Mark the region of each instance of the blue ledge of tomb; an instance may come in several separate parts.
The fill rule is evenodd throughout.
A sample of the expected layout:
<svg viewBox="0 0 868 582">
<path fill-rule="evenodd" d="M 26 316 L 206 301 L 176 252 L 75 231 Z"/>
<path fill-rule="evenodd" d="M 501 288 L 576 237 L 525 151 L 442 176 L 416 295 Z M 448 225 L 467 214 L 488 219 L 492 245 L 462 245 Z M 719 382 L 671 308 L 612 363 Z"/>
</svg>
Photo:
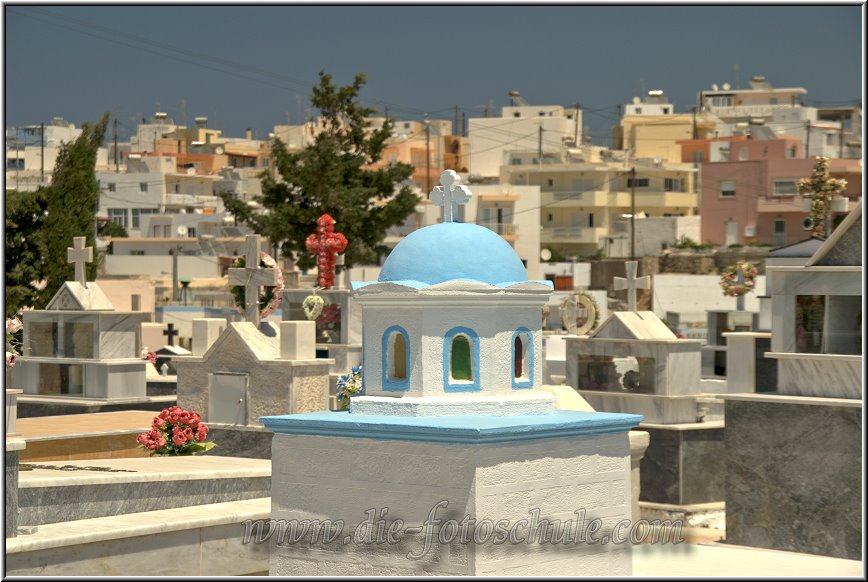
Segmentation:
<svg viewBox="0 0 868 582">
<path fill-rule="evenodd" d="M 348 412 L 322 412 L 277 416 L 264 416 L 259 419 L 273 433 L 293 435 L 306 435 L 462 444 L 483 444 L 620 433 L 626 432 L 637 426 L 643 419 L 643 415 L 615 413 L 568 411 L 560 411 L 550 414 L 540 415 L 490 416 L 433 416 L 407 417 L 352 414 Z"/>
</svg>

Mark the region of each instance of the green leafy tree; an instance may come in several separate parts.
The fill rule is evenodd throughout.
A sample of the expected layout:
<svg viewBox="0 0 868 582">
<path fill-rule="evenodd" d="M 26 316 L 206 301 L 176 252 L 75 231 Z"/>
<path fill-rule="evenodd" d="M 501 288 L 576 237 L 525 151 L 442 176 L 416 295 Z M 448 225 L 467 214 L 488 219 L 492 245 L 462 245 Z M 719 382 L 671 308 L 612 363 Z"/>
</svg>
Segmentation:
<svg viewBox="0 0 868 582">
<path fill-rule="evenodd" d="M 67 263 L 67 248 L 71 247 L 75 236 L 86 236 L 86 245 L 95 247 L 95 219 L 99 197 L 99 187 L 95 172 L 98 148 L 102 144 L 110 114 L 106 112 L 98 123 L 83 123 L 81 135 L 75 140 L 62 145 L 59 151 L 51 184 L 42 190 L 46 201 L 46 210 L 39 239 L 39 248 L 44 260 L 43 271 L 45 286 L 37 295 L 35 307 L 43 308 L 62 285 L 74 277 L 74 265 Z M 87 265 L 89 280 L 96 276 L 97 261 Z"/>
<path fill-rule="evenodd" d="M 122 238 L 126 238 L 129 236 L 127 231 L 122 224 L 111 221 L 103 223 L 99 228 L 99 236 L 103 237 Z"/>
<path fill-rule="evenodd" d="M 14 317 L 23 307 L 35 306 L 38 294 L 35 284 L 44 278 L 44 262 L 39 246 L 47 204 L 43 188 L 35 192 L 8 191 L 6 195 L 5 217 L 5 314 L 7 318 Z"/>
<path fill-rule="evenodd" d="M 315 232 L 317 218 L 327 212 L 336 222 L 334 231 L 343 233 L 348 240 L 345 256 L 347 267 L 357 264 L 374 262 L 387 249 L 382 243 L 388 229 L 401 224 L 418 203 L 418 198 L 406 184 L 413 171 L 412 165 L 399 163 L 378 169 L 368 167 L 379 161 L 394 126 L 389 119 L 381 128 L 371 129 L 367 118 L 376 111 L 359 105 L 358 94 L 365 82 L 365 75 L 357 75 L 351 85 L 342 87 L 333 85 L 331 76 L 321 71 L 318 86 L 314 86 L 311 102 L 320 112 L 321 131 L 312 144 L 300 151 L 290 153 L 282 141 L 275 138 L 272 147 L 272 163 L 277 175 L 264 172 L 262 176 L 262 194 L 254 199 L 264 209 L 261 213 L 229 194 L 221 194 L 228 211 L 279 246 L 284 256 L 296 255 L 300 266 L 306 268 L 315 265 L 314 257 L 307 252 L 304 243 L 307 236 Z"/>
</svg>

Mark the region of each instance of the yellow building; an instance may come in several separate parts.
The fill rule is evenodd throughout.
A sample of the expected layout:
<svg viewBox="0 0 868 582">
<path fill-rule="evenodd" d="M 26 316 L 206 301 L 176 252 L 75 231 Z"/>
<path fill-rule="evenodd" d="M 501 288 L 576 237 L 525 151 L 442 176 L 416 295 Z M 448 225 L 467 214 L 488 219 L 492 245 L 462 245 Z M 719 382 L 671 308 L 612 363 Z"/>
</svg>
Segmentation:
<svg viewBox="0 0 868 582">
<path fill-rule="evenodd" d="M 662 91 L 650 91 L 644 102 L 636 96 L 631 104 L 627 105 L 620 125 L 613 128 L 612 135 L 612 150 L 629 150 L 631 158 L 646 158 L 672 162 L 681 162 L 681 147 L 676 141 L 687 139 L 705 139 L 713 137 L 717 126 L 717 118 L 704 112 L 674 113 L 674 104 L 668 102 Z"/>
<path fill-rule="evenodd" d="M 540 245 L 562 255 L 593 256 L 602 245 L 600 240 L 616 232 L 623 232 L 635 205 L 636 214 L 643 213 L 648 217 L 691 216 L 697 212 L 696 171 L 692 164 L 688 164 L 619 158 L 617 152 L 607 156 L 599 148 L 583 147 L 571 151 L 560 159 L 546 159 L 543 164 L 531 162 L 536 153 L 512 154 L 511 164 L 501 167 L 501 183 L 539 186 Z"/>
</svg>

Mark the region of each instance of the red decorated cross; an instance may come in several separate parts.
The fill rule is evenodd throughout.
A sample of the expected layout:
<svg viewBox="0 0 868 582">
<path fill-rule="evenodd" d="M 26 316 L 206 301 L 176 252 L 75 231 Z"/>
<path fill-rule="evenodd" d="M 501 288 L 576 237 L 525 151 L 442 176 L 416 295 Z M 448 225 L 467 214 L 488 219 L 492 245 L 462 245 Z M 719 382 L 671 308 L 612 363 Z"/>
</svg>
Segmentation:
<svg viewBox="0 0 868 582">
<path fill-rule="evenodd" d="M 334 283 L 335 254 L 344 251 L 347 245 L 347 240 L 343 234 L 334 232 L 334 226 L 335 222 L 330 215 L 324 214 L 317 221 L 317 233 L 309 235 L 304 244 L 309 252 L 317 254 L 318 279 L 317 284 L 320 288 L 330 289 Z"/>
</svg>

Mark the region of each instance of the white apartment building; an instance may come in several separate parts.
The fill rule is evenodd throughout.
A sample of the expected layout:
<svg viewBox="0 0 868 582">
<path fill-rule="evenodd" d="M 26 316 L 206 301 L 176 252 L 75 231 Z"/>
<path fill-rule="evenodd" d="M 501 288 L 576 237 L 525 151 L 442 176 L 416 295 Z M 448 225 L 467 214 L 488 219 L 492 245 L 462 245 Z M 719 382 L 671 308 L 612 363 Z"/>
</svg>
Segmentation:
<svg viewBox="0 0 868 582">
<path fill-rule="evenodd" d="M 713 85 L 712 89 L 699 92 L 699 108 L 715 115 L 724 123 L 717 132 L 719 137 L 747 134 L 749 124 L 763 124 L 779 135 L 793 135 L 801 138 L 806 147 L 806 157 L 819 156 L 834 158 L 861 158 L 862 106 L 823 109 L 801 105 L 801 100 L 808 91 L 802 87 L 776 88 L 764 77 L 756 76 L 751 79 L 749 89 L 733 89 L 726 82 L 720 87 Z"/>
<path fill-rule="evenodd" d="M 7 190 L 34 191 L 40 186 L 50 184 L 60 147 L 75 140 L 83 130 L 59 117 L 53 117 L 50 123 L 6 129 L 6 171 L 5 169 L 6 185 Z M 99 148 L 97 152 L 96 169 L 107 167 L 107 148 Z"/>
<path fill-rule="evenodd" d="M 559 155 L 565 144 L 581 144 L 582 115 L 580 108 L 566 108 L 554 105 L 542 106 L 516 105 L 502 108 L 501 117 L 485 118 L 472 118 L 468 120 L 468 131 L 470 151 L 470 175 L 485 177 L 496 177 L 500 175 L 500 168 L 511 151 L 535 151 L 544 155 Z"/>
<path fill-rule="evenodd" d="M 176 172 L 176 160 L 170 156 L 154 156 L 131 154 L 128 160 L 125 172 L 97 171 L 101 191 L 98 215 L 123 226 L 131 237 L 154 236 L 149 229 L 149 219 L 154 215 L 179 213 L 217 215 L 224 211 L 222 200 L 214 194 L 214 185 L 220 177 Z"/>
</svg>

